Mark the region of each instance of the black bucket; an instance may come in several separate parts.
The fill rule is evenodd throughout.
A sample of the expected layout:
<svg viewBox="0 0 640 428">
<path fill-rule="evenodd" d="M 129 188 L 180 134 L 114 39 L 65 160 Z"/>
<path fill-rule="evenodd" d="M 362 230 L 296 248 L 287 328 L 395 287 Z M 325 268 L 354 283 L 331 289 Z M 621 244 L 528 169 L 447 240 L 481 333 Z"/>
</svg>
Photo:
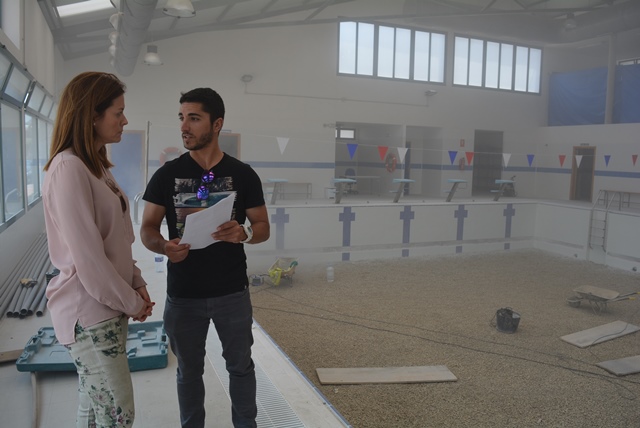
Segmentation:
<svg viewBox="0 0 640 428">
<path fill-rule="evenodd" d="M 516 331 L 520 321 L 520 314 L 514 311 L 510 308 L 502 308 L 496 311 L 496 327 L 498 331 L 505 333 L 513 333 Z"/>
</svg>

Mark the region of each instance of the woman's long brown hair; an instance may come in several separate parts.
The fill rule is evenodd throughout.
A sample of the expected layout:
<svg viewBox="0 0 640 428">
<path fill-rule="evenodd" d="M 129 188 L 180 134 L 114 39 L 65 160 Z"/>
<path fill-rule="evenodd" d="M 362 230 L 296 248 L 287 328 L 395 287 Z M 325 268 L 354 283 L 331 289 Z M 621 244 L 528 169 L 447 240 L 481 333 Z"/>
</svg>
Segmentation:
<svg viewBox="0 0 640 428">
<path fill-rule="evenodd" d="M 85 72 L 78 75 L 69 82 L 61 94 L 51 142 L 49 159 L 44 168 L 45 172 L 57 154 L 69 148 L 80 158 L 91 172 L 98 178 L 102 178 L 104 169 L 110 168 L 114 165 L 108 160 L 105 145 L 98 149 L 96 143 L 96 134 L 94 130 L 94 122 L 103 115 L 106 109 L 112 105 L 113 101 L 125 92 L 126 86 L 114 74 L 99 72 Z"/>
</svg>

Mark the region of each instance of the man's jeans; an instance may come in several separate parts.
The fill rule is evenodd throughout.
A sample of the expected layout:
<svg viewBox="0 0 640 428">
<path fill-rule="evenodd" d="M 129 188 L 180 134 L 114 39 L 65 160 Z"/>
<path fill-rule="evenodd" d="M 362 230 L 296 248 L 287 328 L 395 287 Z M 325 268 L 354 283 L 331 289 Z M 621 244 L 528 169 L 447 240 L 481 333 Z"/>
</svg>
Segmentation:
<svg viewBox="0 0 640 428">
<path fill-rule="evenodd" d="M 212 319 L 222 346 L 222 355 L 226 362 L 226 368 L 229 374 L 229 391 L 232 407 L 232 421 L 235 428 L 251 428 L 256 427 L 255 419 L 257 414 L 256 397 L 256 384 L 254 364 L 251 358 L 251 347 L 253 343 L 252 329 L 252 310 L 249 290 L 244 291 L 221 297 L 196 299 L 167 297 L 164 315 L 164 326 L 170 341 L 170 346 L 178 361 L 177 386 L 181 423 L 183 428 L 203 428 L 205 424 L 205 412 L 204 405 L 205 389 L 203 380 L 206 337 Z"/>
</svg>

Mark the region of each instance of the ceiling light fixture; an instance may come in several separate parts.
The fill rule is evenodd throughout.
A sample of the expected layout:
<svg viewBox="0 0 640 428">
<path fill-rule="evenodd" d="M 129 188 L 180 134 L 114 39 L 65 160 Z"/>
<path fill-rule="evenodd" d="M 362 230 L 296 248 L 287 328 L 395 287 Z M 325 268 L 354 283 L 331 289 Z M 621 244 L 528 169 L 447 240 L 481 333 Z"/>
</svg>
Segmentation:
<svg viewBox="0 0 640 428">
<path fill-rule="evenodd" d="M 563 24 L 563 28 L 568 31 L 576 29 L 578 26 L 578 24 L 573 13 L 569 13 Z"/>
<path fill-rule="evenodd" d="M 157 52 L 157 45 L 154 45 L 150 44 L 148 45 L 147 46 L 147 52 L 144 57 L 144 63 L 147 65 L 154 66 L 161 65 L 163 64 L 161 59 Z"/>
<path fill-rule="evenodd" d="M 163 11 L 166 15 L 183 18 L 191 17 L 195 16 L 195 11 L 193 6 L 190 0 L 168 0 L 166 5 L 163 9 Z"/>
</svg>

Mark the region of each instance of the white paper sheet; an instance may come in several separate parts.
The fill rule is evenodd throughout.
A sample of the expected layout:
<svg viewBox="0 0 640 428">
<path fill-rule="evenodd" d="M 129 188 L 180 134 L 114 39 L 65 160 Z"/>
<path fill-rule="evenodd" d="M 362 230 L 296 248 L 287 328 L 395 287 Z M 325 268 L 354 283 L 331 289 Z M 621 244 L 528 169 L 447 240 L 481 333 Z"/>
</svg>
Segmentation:
<svg viewBox="0 0 640 428">
<path fill-rule="evenodd" d="M 185 222 L 185 228 L 180 244 L 191 244 L 191 250 L 204 248 L 218 241 L 210 235 L 215 232 L 218 226 L 230 220 L 236 193 L 232 191 L 229 195 L 212 206 L 198 212 L 187 215 Z"/>
</svg>

